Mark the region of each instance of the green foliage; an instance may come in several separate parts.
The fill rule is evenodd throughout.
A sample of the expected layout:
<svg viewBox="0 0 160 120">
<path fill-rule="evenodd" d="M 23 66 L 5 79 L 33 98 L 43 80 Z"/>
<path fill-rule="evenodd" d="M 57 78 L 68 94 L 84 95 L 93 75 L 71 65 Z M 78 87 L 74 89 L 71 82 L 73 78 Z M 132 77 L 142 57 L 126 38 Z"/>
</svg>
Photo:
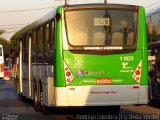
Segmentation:
<svg viewBox="0 0 160 120">
<path fill-rule="evenodd" d="M 3 47 L 4 55 L 5 58 L 9 57 L 9 53 L 11 49 L 11 45 L 10 42 L 2 38 L 0 39 L 0 43 Z"/>
<path fill-rule="evenodd" d="M 0 34 L 1 36 L 4 32 L 5 34 L 5 30 L 0 29 Z"/>
<path fill-rule="evenodd" d="M 15 42 L 15 36 L 13 35 L 10 39 L 10 43 L 12 47 L 14 46 Z"/>
<path fill-rule="evenodd" d="M 9 57 L 9 53 L 11 49 L 11 47 L 10 42 L 1 37 L 0 38 L 0 43 L 3 47 L 4 55 L 5 58 Z M 1 36 L 4 32 L 5 34 L 5 30 L 0 29 L 0 34 Z"/>
</svg>

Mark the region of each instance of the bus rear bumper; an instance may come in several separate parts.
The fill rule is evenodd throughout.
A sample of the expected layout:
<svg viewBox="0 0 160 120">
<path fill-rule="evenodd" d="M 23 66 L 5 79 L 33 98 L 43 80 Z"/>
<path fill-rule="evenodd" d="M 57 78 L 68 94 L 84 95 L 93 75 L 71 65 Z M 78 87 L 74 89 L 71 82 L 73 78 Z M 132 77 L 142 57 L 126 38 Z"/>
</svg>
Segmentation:
<svg viewBox="0 0 160 120">
<path fill-rule="evenodd" d="M 148 104 L 148 86 L 141 86 L 140 91 L 139 103 L 137 104 Z"/>
<path fill-rule="evenodd" d="M 132 85 L 103 85 L 101 86 L 76 86 L 60 87 L 56 87 L 55 90 L 55 106 L 107 106 L 118 105 L 137 104 L 147 104 L 148 102 L 148 86 Z"/>
</svg>

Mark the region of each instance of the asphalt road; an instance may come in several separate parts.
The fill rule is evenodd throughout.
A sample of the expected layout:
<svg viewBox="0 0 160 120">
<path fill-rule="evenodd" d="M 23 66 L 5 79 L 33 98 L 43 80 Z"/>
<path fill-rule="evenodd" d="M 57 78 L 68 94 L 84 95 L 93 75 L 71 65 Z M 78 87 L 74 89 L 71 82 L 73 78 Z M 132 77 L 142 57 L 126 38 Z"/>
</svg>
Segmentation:
<svg viewBox="0 0 160 120">
<path fill-rule="evenodd" d="M 110 120 L 114 119 L 119 120 L 135 120 L 139 119 L 146 120 L 156 120 L 160 119 L 160 109 L 159 107 L 157 108 L 145 105 L 139 106 L 128 105 L 126 106 L 122 106 L 119 114 L 117 115 L 107 115 L 105 109 L 97 108 L 92 108 L 88 109 L 84 108 L 80 108 L 60 109 L 49 109 L 50 112 L 49 115 L 44 115 L 40 112 L 36 112 L 33 107 L 32 102 L 29 100 L 24 100 L 20 99 L 16 92 L 14 84 L 14 81 L 10 80 L 0 80 L 0 120 L 106 120 L 106 119 Z"/>
</svg>

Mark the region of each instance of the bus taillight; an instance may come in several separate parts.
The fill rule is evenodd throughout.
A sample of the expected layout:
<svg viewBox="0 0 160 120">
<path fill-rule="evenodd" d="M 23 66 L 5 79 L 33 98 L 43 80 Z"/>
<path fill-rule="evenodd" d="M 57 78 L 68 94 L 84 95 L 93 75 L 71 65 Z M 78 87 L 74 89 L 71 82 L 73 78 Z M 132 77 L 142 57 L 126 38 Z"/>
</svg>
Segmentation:
<svg viewBox="0 0 160 120">
<path fill-rule="evenodd" d="M 71 74 L 71 72 L 69 71 L 68 72 L 67 70 L 66 75 L 68 78 Z"/>
<path fill-rule="evenodd" d="M 142 64 L 142 60 L 141 60 L 136 69 L 132 76 L 132 78 L 138 82 L 139 84 L 140 82 L 141 72 Z"/>
<path fill-rule="evenodd" d="M 74 78 L 73 74 L 72 73 L 66 63 L 64 63 L 65 74 L 66 84 L 69 84 Z"/>
<path fill-rule="evenodd" d="M 139 8 L 138 5 L 137 7 L 136 5 L 135 10 L 137 10 L 138 12 Z"/>
<path fill-rule="evenodd" d="M 140 75 L 140 70 L 136 70 L 135 74 L 138 75 Z"/>
<path fill-rule="evenodd" d="M 4 72 L 4 64 L 1 64 L 1 72 Z"/>
</svg>

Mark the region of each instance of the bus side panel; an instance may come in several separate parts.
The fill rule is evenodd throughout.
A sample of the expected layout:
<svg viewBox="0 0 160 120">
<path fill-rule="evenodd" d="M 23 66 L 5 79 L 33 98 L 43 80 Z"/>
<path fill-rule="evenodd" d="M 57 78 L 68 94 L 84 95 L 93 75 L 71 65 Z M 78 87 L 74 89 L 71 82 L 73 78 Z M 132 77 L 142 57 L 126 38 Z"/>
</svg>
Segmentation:
<svg viewBox="0 0 160 120">
<path fill-rule="evenodd" d="M 137 49 L 142 49 L 143 53 L 141 54 L 143 55 L 142 58 L 143 59 L 142 66 L 143 66 L 142 71 L 142 76 L 141 85 L 145 85 L 144 86 L 148 85 L 148 64 L 147 45 L 146 26 L 145 13 L 144 8 L 140 7 L 139 17 L 139 21 L 138 36 L 138 42 Z"/>
<path fill-rule="evenodd" d="M 139 24 L 138 39 L 138 44 L 137 49 L 142 49 L 143 53 L 142 60 L 143 60 L 142 65 L 143 67 L 142 68 L 141 83 L 140 83 L 142 88 L 140 92 L 140 96 L 139 101 L 141 101 L 140 104 L 147 104 L 148 102 L 148 64 L 147 49 L 147 39 L 146 26 L 145 11 L 143 7 L 140 7 L 139 16 Z"/>
<path fill-rule="evenodd" d="M 64 74 L 63 61 L 62 46 L 63 45 L 62 40 L 62 20 L 58 20 L 60 21 L 56 21 L 56 41 L 55 45 L 56 43 L 55 52 L 55 74 L 54 72 L 55 76 L 55 86 L 59 87 L 63 87 L 67 84 L 65 84 L 64 76 L 63 72 Z M 63 19 L 63 14 L 65 14 L 61 11 L 63 11 L 62 8 L 63 7 L 59 7 L 57 10 L 57 12 L 61 14 L 62 16 Z"/>
<path fill-rule="evenodd" d="M 55 105 L 57 106 L 61 105 L 59 106 L 67 106 L 67 99 L 66 88 L 65 88 L 66 86 L 64 74 L 63 58 L 62 47 L 62 27 L 64 24 L 62 26 L 62 22 L 64 22 L 64 14 L 63 7 L 58 7 L 56 12 L 61 14 L 61 19 L 62 20 L 56 21 L 56 37 L 55 41 L 56 39 L 55 46 L 56 44 L 55 49 L 55 69 L 54 74 L 55 78 L 54 82 L 55 90 Z"/>
</svg>

